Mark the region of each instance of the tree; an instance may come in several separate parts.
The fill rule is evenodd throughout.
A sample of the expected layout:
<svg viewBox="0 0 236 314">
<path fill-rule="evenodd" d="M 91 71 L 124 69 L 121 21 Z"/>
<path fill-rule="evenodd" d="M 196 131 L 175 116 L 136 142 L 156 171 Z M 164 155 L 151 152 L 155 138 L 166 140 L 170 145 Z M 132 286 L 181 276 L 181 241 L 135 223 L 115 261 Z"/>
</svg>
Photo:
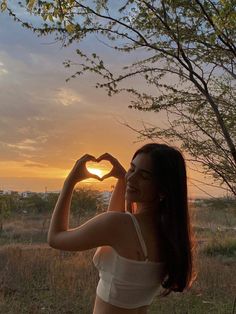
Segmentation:
<svg viewBox="0 0 236 314">
<path fill-rule="evenodd" d="M 94 216 L 94 212 L 101 212 L 103 211 L 105 207 L 105 203 L 103 199 L 102 195 L 99 191 L 90 189 L 89 188 L 81 187 L 82 188 L 77 188 L 74 190 L 72 199 L 71 204 L 71 209 L 72 215 L 78 217 L 77 225 L 78 224 L 79 226 L 81 217 L 84 217 L 91 214 Z"/>
<path fill-rule="evenodd" d="M 31 29 L 41 36 L 54 33 L 57 40 L 61 40 L 65 47 L 74 42 L 80 42 L 93 33 L 108 46 L 118 52 L 128 54 L 142 52 L 139 60 L 121 68 L 120 73 L 114 73 L 110 67 L 105 65 L 104 60 L 94 52 L 90 55 L 84 53 L 78 45 L 77 54 L 86 61 L 79 64 L 80 69 L 71 76 L 73 78 L 88 71 L 98 74 L 102 81 L 98 82 L 96 87 L 101 87 L 106 89 L 109 95 L 113 95 L 123 91 L 129 92 L 133 99 L 128 107 L 143 111 L 166 112 L 169 124 L 165 129 L 158 126 L 144 127 L 144 130 L 136 130 L 141 138 L 160 139 L 171 142 L 178 140 L 182 149 L 192 156 L 191 160 L 203 166 L 203 173 L 210 176 L 220 185 L 226 187 L 232 194 L 236 196 L 236 149 L 235 145 L 236 133 L 236 108 L 235 104 L 236 96 L 235 87 L 236 75 L 235 68 L 236 46 L 236 5 L 234 0 L 133 0 L 119 1 L 120 7 L 116 9 L 118 2 L 105 0 L 84 1 L 69 0 L 41 1 L 29 0 L 24 2 L 29 13 L 42 17 L 44 24 L 40 27 L 31 24 L 20 20 L 7 4 L 7 0 L 2 2 L 2 10 L 6 10 L 23 26 Z M 146 89 L 142 91 L 129 86 L 127 80 L 140 77 L 146 84 Z M 64 66 L 69 67 L 74 63 L 67 59 Z M 154 86 L 155 92 L 149 92 Z"/>
</svg>

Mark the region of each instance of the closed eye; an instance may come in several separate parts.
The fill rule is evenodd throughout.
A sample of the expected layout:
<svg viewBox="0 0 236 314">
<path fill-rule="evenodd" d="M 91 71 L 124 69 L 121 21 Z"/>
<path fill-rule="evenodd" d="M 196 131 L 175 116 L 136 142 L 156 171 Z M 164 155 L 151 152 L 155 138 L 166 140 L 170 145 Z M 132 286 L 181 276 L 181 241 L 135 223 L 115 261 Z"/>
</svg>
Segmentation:
<svg viewBox="0 0 236 314">
<path fill-rule="evenodd" d="M 150 180 L 152 178 L 150 176 L 146 174 L 141 171 L 140 170 L 142 178 L 146 180 Z M 136 170 L 134 168 L 130 168 L 129 171 L 129 172 L 133 172 Z"/>
<path fill-rule="evenodd" d="M 152 178 L 149 176 L 142 175 L 142 177 L 146 180 L 150 180 Z"/>
</svg>

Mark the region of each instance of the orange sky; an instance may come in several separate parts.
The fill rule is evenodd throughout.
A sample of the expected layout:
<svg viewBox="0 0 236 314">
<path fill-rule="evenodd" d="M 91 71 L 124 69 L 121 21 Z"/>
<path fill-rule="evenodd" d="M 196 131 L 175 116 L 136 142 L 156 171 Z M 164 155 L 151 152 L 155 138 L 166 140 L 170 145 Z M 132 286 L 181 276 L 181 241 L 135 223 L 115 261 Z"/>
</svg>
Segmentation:
<svg viewBox="0 0 236 314">
<path fill-rule="evenodd" d="M 137 138 L 138 134 L 123 124 L 127 123 L 134 128 L 143 129 L 143 124 L 147 125 L 152 124 L 160 127 L 166 125 L 167 121 L 163 113 L 143 112 L 127 108 L 131 100 L 125 93 L 109 98 L 105 91 L 94 87 L 97 80 L 91 75 L 82 76 L 66 83 L 65 79 L 73 73 L 75 69 L 65 69 L 61 62 L 68 58 L 76 58 L 73 47 L 66 49 L 61 49 L 60 44 L 52 43 L 52 39 L 38 38 L 29 31 L 21 28 L 19 24 L 14 22 L 4 13 L 1 18 L 0 43 L 0 158 L 0 189 L 23 191 L 28 190 L 42 192 L 46 187 L 48 191 L 60 190 L 64 180 L 77 159 L 87 153 L 97 157 L 106 152 L 112 154 L 127 170 L 131 159 L 136 149 L 151 140 L 141 141 Z M 189 189 L 191 197 L 200 196 L 208 197 L 206 193 L 216 196 L 224 194 L 222 190 L 205 185 L 193 180 L 199 180 L 207 182 L 198 172 L 193 172 L 188 166 Z M 116 179 L 110 178 L 102 182 L 98 182 L 91 179 L 80 184 L 103 190 L 111 190 L 111 186 L 115 184 Z M 119 63 L 125 64 L 127 57 L 116 59 L 111 53 L 106 55 L 108 62 L 115 62 L 114 67 Z M 85 42 L 84 48 L 91 52 L 94 44 L 90 42 Z M 136 88 L 142 87 L 142 82 L 134 81 Z M 104 164 L 103 171 L 107 168 Z M 198 188 L 194 184 L 198 184 Z"/>
</svg>

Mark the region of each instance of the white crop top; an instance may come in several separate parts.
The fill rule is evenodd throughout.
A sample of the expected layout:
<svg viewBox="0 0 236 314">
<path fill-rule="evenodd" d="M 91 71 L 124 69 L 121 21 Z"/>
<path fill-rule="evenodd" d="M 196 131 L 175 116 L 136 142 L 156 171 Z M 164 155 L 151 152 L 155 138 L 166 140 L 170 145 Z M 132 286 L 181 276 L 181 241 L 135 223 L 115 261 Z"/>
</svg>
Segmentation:
<svg viewBox="0 0 236 314">
<path fill-rule="evenodd" d="M 138 261 L 126 258 L 118 254 L 115 249 L 110 246 L 98 247 L 93 257 L 93 262 L 95 266 L 99 271 L 99 275 L 100 279 L 96 291 L 97 295 L 104 301 L 116 306 L 129 309 L 135 308 L 151 304 L 160 287 L 160 281 L 164 271 L 165 271 L 164 262 L 159 262 L 159 263 L 148 261 L 147 254 L 147 249 L 141 233 L 141 230 L 137 221 L 134 215 L 127 211 L 126 211 L 132 218 L 143 250 L 146 258 L 146 261 Z"/>
</svg>

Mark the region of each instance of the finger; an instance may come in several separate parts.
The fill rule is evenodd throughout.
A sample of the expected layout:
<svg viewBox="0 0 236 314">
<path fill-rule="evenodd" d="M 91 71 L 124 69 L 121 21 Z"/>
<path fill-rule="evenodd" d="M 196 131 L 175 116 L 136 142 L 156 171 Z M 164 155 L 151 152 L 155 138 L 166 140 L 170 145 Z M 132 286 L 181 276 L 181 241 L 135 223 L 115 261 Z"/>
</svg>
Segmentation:
<svg viewBox="0 0 236 314">
<path fill-rule="evenodd" d="M 102 155 L 97 158 L 96 157 L 97 162 L 102 160 L 102 159 L 106 158 L 106 154 L 102 154 Z"/>
<path fill-rule="evenodd" d="M 91 160 L 96 161 L 96 159 L 93 155 L 87 154 L 85 156 L 86 161 L 87 160 Z"/>
<path fill-rule="evenodd" d="M 81 162 L 81 160 L 84 164 L 85 163 L 89 161 L 93 161 L 96 162 L 96 158 L 94 156 L 87 154 L 83 156 L 79 161 Z"/>
<path fill-rule="evenodd" d="M 88 177 L 100 180 L 101 178 L 98 176 L 94 174 L 90 174 L 90 176 Z"/>
<path fill-rule="evenodd" d="M 108 153 L 104 153 L 104 154 L 98 157 L 97 160 L 98 162 L 102 160 L 106 160 L 110 161 L 114 160 L 114 157 Z"/>
<path fill-rule="evenodd" d="M 113 173 L 111 172 L 107 174 L 102 177 L 103 180 L 114 175 L 111 174 Z"/>
</svg>

